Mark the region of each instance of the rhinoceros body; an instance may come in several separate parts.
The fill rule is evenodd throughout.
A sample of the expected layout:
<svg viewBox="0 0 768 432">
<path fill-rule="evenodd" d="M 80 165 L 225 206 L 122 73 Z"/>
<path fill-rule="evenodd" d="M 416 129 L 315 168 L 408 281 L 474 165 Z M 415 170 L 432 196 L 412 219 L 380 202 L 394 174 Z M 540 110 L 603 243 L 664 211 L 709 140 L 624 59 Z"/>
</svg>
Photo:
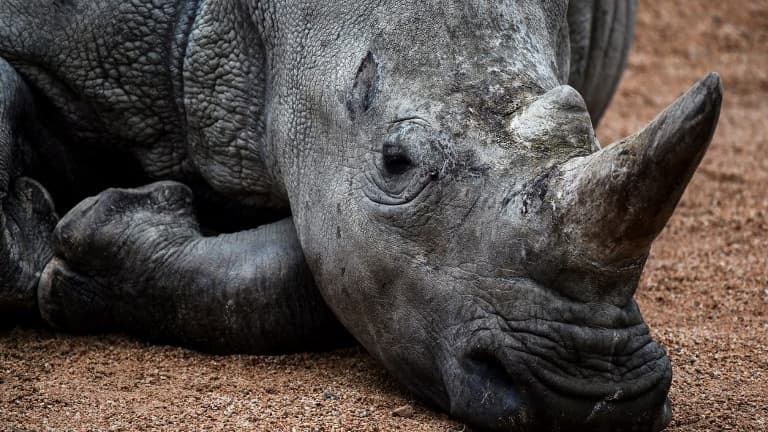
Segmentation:
<svg viewBox="0 0 768 432">
<path fill-rule="evenodd" d="M 406 387 L 426 401 L 477 427 L 498 430 L 661 430 L 669 421 L 670 364 L 662 347 L 651 339 L 633 297 L 652 240 L 665 224 L 708 145 L 718 117 L 721 93 L 719 78 L 712 73 L 689 90 L 641 132 L 601 150 L 593 131 L 619 80 L 632 36 L 635 1 L 430 0 L 425 2 L 249 0 L 5 0 L 0 7 L 0 308 L 6 315 L 40 315 L 51 325 L 75 331 L 126 331 L 145 338 L 211 351 L 265 353 L 328 348 L 356 339 Z"/>
</svg>

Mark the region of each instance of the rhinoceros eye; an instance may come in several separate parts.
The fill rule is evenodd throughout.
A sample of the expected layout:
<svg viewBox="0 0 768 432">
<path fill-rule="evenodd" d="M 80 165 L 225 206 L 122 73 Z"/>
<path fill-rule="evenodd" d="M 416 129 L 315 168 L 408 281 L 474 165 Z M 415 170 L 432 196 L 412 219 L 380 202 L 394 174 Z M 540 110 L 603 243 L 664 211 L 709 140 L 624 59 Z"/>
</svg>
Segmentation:
<svg viewBox="0 0 768 432">
<path fill-rule="evenodd" d="M 438 178 L 440 169 L 443 165 L 444 156 L 433 130 L 417 119 L 408 119 L 394 122 L 381 145 L 380 152 L 375 153 L 375 170 L 367 176 L 371 187 L 365 191 L 371 200 L 380 204 L 395 205 L 407 203 L 421 193 L 430 182 Z"/>
<path fill-rule="evenodd" d="M 390 174 L 402 174 L 412 167 L 413 163 L 405 148 L 398 142 L 386 141 L 382 148 L 382 156 L 383 168 Z"/>
</svg>

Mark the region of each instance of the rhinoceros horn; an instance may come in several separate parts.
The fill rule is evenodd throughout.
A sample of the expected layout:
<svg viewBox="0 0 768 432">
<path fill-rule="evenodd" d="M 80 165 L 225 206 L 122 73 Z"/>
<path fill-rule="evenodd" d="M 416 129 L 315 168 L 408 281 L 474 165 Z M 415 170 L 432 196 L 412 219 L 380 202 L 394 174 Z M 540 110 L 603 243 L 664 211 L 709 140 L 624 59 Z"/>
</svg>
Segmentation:
<svg viewBox="0 0 768 432">
<path fill-rule="evenodd" d="M 722 96 L 722 88 L 719 76 L 715 73 L 710 73 L 681 96 L 638 133 L 610 145 L 588 156 L 572 159 L 564 165 L 556 203 L 566 235 L 576 245 L 575 249 L 590 254 L 585 258 L 602 265 L 614 267 L 632 263 L 646 256 L 652 242 L 667 222 L 707 148 L 718 120 Z"/>
</svg>

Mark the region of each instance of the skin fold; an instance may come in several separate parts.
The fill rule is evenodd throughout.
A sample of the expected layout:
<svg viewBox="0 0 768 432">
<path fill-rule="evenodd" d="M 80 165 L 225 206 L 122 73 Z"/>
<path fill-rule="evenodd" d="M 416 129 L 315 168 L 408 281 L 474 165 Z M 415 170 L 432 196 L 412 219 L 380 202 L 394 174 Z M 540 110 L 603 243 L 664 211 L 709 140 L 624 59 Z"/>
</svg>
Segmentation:
<svg viewBox="0 0 768 432">
<path fill-rule="evenodd" d="M 603 149 L 593 133 L 619 81 L 632 38 L 636 0 L 356 2 L 221 0 L 6 1 L 0 4 L 0 311 L 6 317 L 41 316 L 48 324 L 74 332 L 124 331 L 146 339 L 215 352 L 271 353 L 330 348 L 358 341 L 412 393 L 474 427 L 490 430 L 662 430 L 670 420 L 670 363 L 663 348 L 652 340 L 633 297 L 652 241 L 665 225 L 709 143 L 718 119 L 722 89 L 717 74 L 706 75 L 640 132 Z"/>
</svg>

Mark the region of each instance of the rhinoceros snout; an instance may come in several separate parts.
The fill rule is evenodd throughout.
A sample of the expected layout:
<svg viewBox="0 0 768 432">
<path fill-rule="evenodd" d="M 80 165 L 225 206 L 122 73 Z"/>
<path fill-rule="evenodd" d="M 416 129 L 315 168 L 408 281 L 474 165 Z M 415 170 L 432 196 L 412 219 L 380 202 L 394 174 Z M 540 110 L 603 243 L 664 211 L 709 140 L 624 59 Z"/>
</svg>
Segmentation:
<svg viewBox="0 0 768 432">
<path fill-rule="evenodd" d="M 453 416 L 483 430 L 502 431 L 574 430 L 607 431 L 642 431 L 655 432 L 663 430 L 671 420 L 671 407 L 667 394 L 670 383 L 669 365 L 666 357 L 644 364 L 641 368 L 657 368 L 666 372 L 645 374 L 624 386 L 612 381 L 606 381 L 596 377 L 592 379 L 573 379 L 571 383 L 564 383 L 557 378 L 540 379 L 533 369 L 558 369 L 557 361 L 550 364 L 539 364 L 528 359 L 516 359 L 498 350 L 472 350 L 472 352 L 459 361 L 462 376 L 449 385 L 451 393 L 449 410 Z M 640 388 L 642 392 L 634 392 L 629 386 Z M 592 359 L 596 364 L 599 359 Z"/>
<path fill-rule="evenodd" d="M 562 297 L 543 286 L 517 284 L 514 289 L 516 296 L 508 296 L 493 313 L 474 312 L 472 321 L 460 328 L 451 328 L 442 339 L 448 342 L 438 363 L 446 395 L 445 407 L 455 417 L 483 430 L 517 431 L 542 430 L 639 431 L 659 431 L 670 421 L 671 413 L 667 396 L 671 383 L 671 363 L 664 348 L 653 340 L 635 301 L 622 308 L 605 304 L 585 304 Z"/>
</svg>

